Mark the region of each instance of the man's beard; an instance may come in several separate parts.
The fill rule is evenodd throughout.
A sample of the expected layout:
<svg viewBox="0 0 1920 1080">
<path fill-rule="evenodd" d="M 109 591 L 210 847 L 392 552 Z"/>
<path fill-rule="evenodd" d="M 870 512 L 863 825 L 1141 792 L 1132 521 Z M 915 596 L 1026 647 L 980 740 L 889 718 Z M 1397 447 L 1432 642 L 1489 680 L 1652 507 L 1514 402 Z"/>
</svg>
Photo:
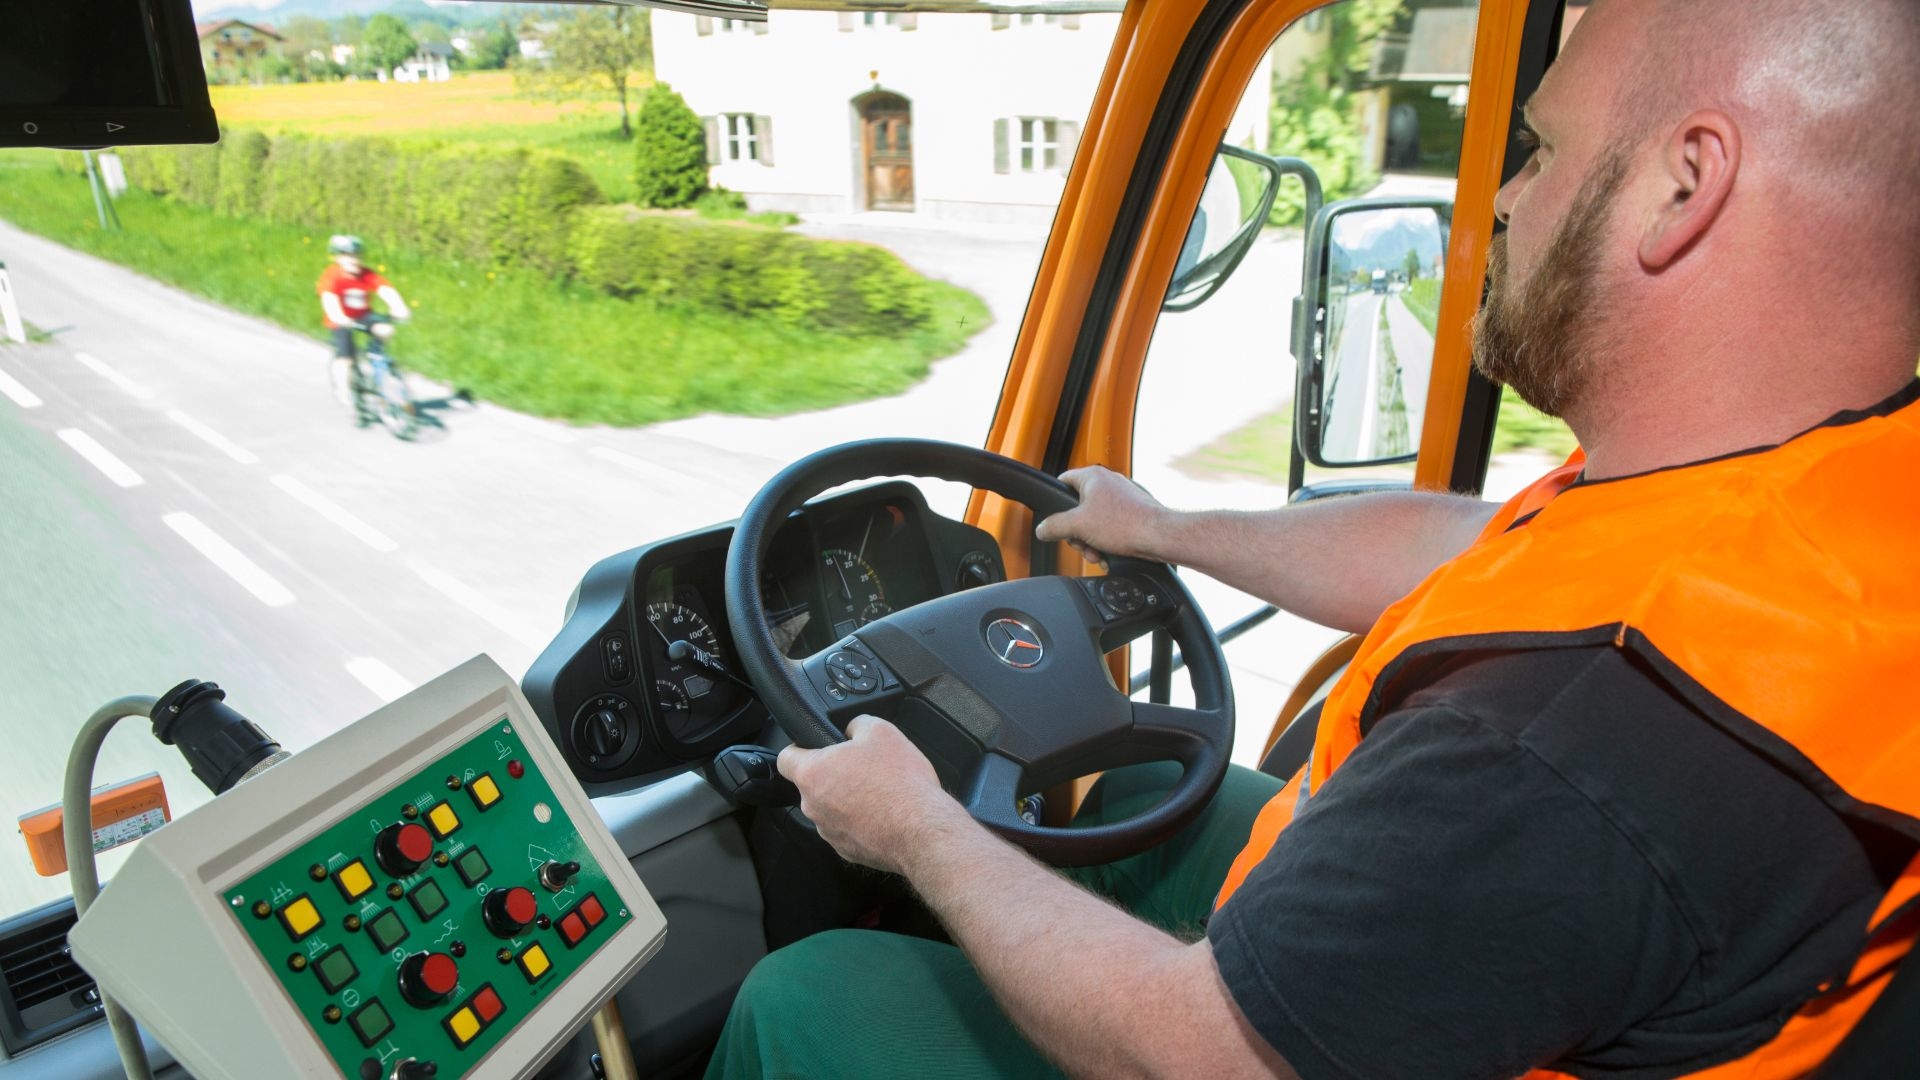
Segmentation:
<svg viewBox="0 0 1920 1080">
<path fill-rule="evenodd" d="M 1474 322 L 1473 363 L 1485 377 L 1508 387 L 1524 401 L 1548 416 L 1562 417 L 1585 393 L 1593 378 L 1597 356 L 1596 329 L 1605 317 L 1601 279 L 1604 234 L 1628 163 L 1626 151 L 1615 147 L 1603 154 L 1594 171 L 1577 192 L 1571 210 L 1556 229 L 1546 251 L 1517 297 L 1508 287 L 1506 236 L 1495 237 L 1490 249 L 1488 296 Z"/>
</svg>

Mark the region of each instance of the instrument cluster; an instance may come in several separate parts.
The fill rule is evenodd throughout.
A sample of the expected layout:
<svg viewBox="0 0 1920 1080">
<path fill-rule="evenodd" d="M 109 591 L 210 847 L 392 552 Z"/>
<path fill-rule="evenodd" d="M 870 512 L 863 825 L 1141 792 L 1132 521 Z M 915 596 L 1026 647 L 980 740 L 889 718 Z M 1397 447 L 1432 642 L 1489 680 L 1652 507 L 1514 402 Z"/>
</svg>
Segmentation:
<svg viewBox="0 0 1920 1080">
<path fill-rule="evenodd" d="M 736 660 L 725 604 L 724 569 L 733 526 L 724 524 L 603 559 L 584 577 L 561 632 L 529 671 L 522 686 L 583 783 L 645 780 L 687 767 L 730 744 L 756 740 L 771 720 Z M 932 513 L 918 489 L 905 482 L 889 482 L 816 500 L 794 513 L 774 538 L 761 588 L 774 639 L 790 658 L 802 659 L 893 611 L 1005 576 L 998 548 L 988 533 Z"/>
</svg>

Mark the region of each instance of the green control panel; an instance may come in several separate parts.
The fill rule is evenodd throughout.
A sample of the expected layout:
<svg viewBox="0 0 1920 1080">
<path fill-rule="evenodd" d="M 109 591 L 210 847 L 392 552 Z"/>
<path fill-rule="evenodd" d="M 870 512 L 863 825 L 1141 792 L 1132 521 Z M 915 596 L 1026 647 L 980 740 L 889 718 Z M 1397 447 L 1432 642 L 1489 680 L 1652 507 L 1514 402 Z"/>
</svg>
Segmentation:
<svg viewBox="0 0 1920 1080">
<path fill-rule="evenodd" d="M 630 919 L 630 914 L 509 721 L 504 718 L 385 795 L 361 806 L 224 894 L 228 908 L 347 1080 L 410 1080 L 431 1075 L 440 1080 L 462 1077 Z"/>
</svg>

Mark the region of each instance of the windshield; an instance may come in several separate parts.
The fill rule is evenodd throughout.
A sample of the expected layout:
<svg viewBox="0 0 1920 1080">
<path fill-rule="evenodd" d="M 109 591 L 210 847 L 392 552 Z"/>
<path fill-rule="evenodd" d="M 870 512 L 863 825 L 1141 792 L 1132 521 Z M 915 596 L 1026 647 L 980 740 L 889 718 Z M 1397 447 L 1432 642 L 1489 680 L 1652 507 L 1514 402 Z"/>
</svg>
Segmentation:
<svg viewBox="0 0 1920 1080">
<path fill-rule="evenodd" d="M 0 578 L 0 685 L 4 812 L 22 819 L 56 801 L 72 735 L 93 708 L 121 694 L 158 694 L 188 677 L 219 682 L 232 705 L 296 751 L 480 652 L 518 675 L 551 639 L 584 570 L 606 555 L 730 519 L 775 471 L 805 453 L 850 439 L 902 434 L 980 445 L 990 423 L 1043 246 L 1120 18 L 1115 4 L 911 4 L 875 11 L 783 4 L 764 22 L 714 4 L 702 13 L 597 6 L 319 2 L 281 20 L 234 6 L 202 13 L 200 52 L 225 134 L 219 147 L 131 147 L 115 152 L 0 151 L 0 312 L 19 315 L 0 336 L 0 530 L 13 569 Z M 1460 2 L 1349 3 L 1349 17 L 1314 13 L 1288 32 L 1247 90 L 1226 141 L 1311 162 L 1337 197 L 1371 191 L 1387 172 L 1452 176 L 1466 68 L 1400 78 L 1416 11 Z M 1221 315 L 1285 308 L 1282 244 L 1299 245 L 1299 195 L 1287 188 L 1249 265 L 1263 269 L 1182 320 L 1245 343 L 1259 411 L 1291 399 L 1284 327 L 1228 325 Z M 1197 475 L 1187 459 L 1229 417 L 1186 384 L 1156 397 L 1136 469 Z M 175 816 L 209 798 L 176 753 L 129 720 L 108 740 L 95 775 L 101 785 L 160 772 Z M 0 918 L 67 893 L 66 877 L 37 875 L 20 836 L 0 847 Z M 1235 675 L 1263 695 L 1240 723 L 1265 733 L 1278 666 L 1305 665 L 1298 648 Z M 933 510 L 960 517 L 966 491 L 924 483 Z M 1396 106 L 1426 125 L 1416 140 L 1381 120 Z M 1260 738 L 1243 735 L 1243 764 L 1257 761 Z"/>
</svg>

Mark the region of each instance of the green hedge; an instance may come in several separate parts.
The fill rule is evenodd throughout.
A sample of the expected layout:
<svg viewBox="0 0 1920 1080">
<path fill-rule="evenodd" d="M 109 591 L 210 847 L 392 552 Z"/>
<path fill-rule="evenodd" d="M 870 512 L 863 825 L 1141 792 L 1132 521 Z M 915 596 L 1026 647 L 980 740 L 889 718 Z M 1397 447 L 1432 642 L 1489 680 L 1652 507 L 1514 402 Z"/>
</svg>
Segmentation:
<svg viewBox="0 0 1920 1080">
<path fill-rule="evenodd" d="M 927 323 L 933 303 L 927 281 L 882 249 L 864 244 L 819 240 L 770 229 L 605 206 L 605 196 L 578 162 L 562 155 L 511 147 L 398 145 L 375 137 L 318 138 L 229 131 L 218 145 L 135 148 L 122 151 L 130 183 L 147 191 L 232 216 L 252 216 L 311 229 L 316 237 L 346 231 L 368 239 L 377 263 L 382 247 L 401 246 L 423 254 L 488 265 L 529 267 L 558 278 L 574 278 L 613 295 L 726 314 L 767 318 L 785 325 L 864 336 L 895 337 Z"/>
<path fill-rule="evenodd" d="M 925 281 L 888 251 L 865 244 L 822 241 L 776 230 L 617 207 L 592 209 L 579 215 L 573 261 L 580 280 L 616 296 L 646 298 L 656 303 L 770 318 L 789 325 L 822 328 L 863 335 L 891 336 L 927 321 L 931 304 Z"/>
</svg>

